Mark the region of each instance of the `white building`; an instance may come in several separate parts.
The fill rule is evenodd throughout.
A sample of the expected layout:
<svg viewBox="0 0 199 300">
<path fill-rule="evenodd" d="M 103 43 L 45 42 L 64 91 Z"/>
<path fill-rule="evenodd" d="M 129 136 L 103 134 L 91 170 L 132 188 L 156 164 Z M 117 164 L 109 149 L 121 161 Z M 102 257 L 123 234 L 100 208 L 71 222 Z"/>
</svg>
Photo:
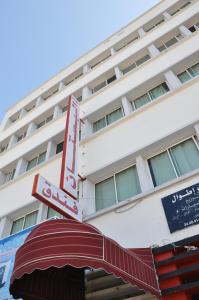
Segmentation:
<svg viewBox="0 0 199 300">
<path fill-rule="evenodd" d="M 31 196 L 31 192 L 34 176 L 39 173 L 58 186 L 59 182 L 65 121 L 68 95 L 74 94 L 80 102 L 82 123 L 81 130 L 79 173 L 85 180 L 79 182 L 79 200 L 83 207 L 83 220 L 95 226 L 108 236 L 127 248 L 161 246 L 199 234 L 199 224 L 192 225 L 170 233 L 161 199 L 198 183 L 199 179 L 199 106 L 198 100 L 199 90 L 199 0 L 163 0 L 123 28 L 50 79 L 13 106 L 9 108 L 1 124 L 0 141 L 0 238 L 17 232 L 33 224 L 41 222 L 47 218 L 53 216 L 54 212 Z"/>
</svg>

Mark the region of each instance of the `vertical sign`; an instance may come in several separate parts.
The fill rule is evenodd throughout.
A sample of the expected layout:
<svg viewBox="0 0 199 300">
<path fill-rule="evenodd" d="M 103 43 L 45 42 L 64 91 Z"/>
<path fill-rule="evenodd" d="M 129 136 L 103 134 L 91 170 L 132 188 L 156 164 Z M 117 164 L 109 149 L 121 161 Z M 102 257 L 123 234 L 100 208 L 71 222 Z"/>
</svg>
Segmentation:
<svg viewBox="0 0 199 300">
<path fill-rule="evenodd" d="M 79 128 L 80 124 L 79 109 L 79 104 L 74 96 L 69 96 L 69 102 L 67 114 L 64 142 L 62 161 L 61 173 L 60 188 L 68 194 L 75 199 L 77 199 L 78 172 L 77 168 L 78 162 L 78 157 L 79 135 Z"/>
</svg>

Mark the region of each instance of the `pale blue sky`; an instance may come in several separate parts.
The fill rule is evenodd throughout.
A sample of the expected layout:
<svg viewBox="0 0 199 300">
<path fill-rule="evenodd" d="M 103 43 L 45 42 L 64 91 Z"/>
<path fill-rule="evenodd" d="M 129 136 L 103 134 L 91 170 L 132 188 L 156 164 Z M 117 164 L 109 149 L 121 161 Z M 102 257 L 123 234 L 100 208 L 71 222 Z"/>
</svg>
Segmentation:
<svg viewBox="0 0 199 300">
<path fill-rule="evenodd" d="M 1 120 L 7 108 L 19 100 L 67 65 L 102 41 L 148 9 L 160 1 L 158 0 L 55 0 L 0 0 L 0 34 L 1 40 L 0 45 L 0 118 Z"/>
</svg>

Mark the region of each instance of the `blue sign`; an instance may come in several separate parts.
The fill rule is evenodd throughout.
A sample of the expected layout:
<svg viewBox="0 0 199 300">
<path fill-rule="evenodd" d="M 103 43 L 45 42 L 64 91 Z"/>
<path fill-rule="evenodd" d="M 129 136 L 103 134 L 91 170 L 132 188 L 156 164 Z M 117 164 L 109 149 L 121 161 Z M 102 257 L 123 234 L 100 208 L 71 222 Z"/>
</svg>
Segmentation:
<svg viewBox="0 0 199 300">
<path fill-rule="evenodd" d="M 27 229 L 20 232 L 16 234 L 0 240 L 0 300 L 9 300 L 13 299 L 9 292 L 9 288 L 10 280 L 14 266 L 15 256 L 17 250 L 24 242 L 27 236 L 32 230 L 35 227 L 31 227 Z"/>
<path fill-rule="evenodd" d="M 170 231 L 171 232 L 173 232 L 187 227 L 199 223 L 199 184 L 196 184 L 172 194 L 161 199 L 164 209 Z"/>
</svg>

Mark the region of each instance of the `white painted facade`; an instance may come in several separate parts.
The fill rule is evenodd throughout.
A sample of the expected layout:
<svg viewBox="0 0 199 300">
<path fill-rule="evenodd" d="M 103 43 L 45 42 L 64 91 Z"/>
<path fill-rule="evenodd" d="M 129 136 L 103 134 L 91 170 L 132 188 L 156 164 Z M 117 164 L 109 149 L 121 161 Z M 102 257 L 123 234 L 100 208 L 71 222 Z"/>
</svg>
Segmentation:
<svg viewBox="0 0 199 300">
<path fill-rule="evenodd" d="M 62 153 L 56 154 L 57 144 L 63 141 L 66 113 L 64 108 L 67 104 L 67 97 L 72 94 L 79 98 L 82 122 L 79 156 L 79 174 L 86 179 L 79 184 L 80 203 L 83 207 L 83 220 L 99 228 L 103 233 L 126 247 L 141 247 L 166 244 L 199 233 L 199 225 L 194 225 L 170 234 L 162 204 L 161 198 L 199 182 L 199 167 L 155 187 L 152 178 L 148 162 L 150 158 L 190 138 L 199 152 L 199 76 L 190 76 L 190 80 L 182 83 L 177 75 L 199 63 L 199 0 L 163 0 L 151 9 L 74 62 L 8 110 L 1 124 L 0 141 L 0 238 L 9 235 L 14 221 L 38 209 L 37 223 L 47 219 L 47 207 L 31 196 L 34 175 L 39 173 L 53 183 L 59 185 Z M 136 165 L 140 189 L 140 193 L 132 197 L 96 211 L 95 192 L 96 184 L 131 166 Z M 169 90 L 162 95 L 137 109 L 134 100 L 165 82 Z M 121 107 L 123 117 L 93 133 L 93 123 Z M 28 162 L 39 155 L 46 152 L 45 161 L 28 170 Z M 125 70 L 134 62 L 136 63 L 134 68 L 125 74 Z M 147 54 L 150 58 L 142 63 L 137 63 Z M 177 36 L 175 43 L 169 46 L 168 41 Z M 8 181 L 8 176 L 15 168 L 13 179 Z M 161 51 L 157 48 L 167 43 L 165 49 Z M 100 83 L 102 88 L 98 90 Z"/>
</svg>

